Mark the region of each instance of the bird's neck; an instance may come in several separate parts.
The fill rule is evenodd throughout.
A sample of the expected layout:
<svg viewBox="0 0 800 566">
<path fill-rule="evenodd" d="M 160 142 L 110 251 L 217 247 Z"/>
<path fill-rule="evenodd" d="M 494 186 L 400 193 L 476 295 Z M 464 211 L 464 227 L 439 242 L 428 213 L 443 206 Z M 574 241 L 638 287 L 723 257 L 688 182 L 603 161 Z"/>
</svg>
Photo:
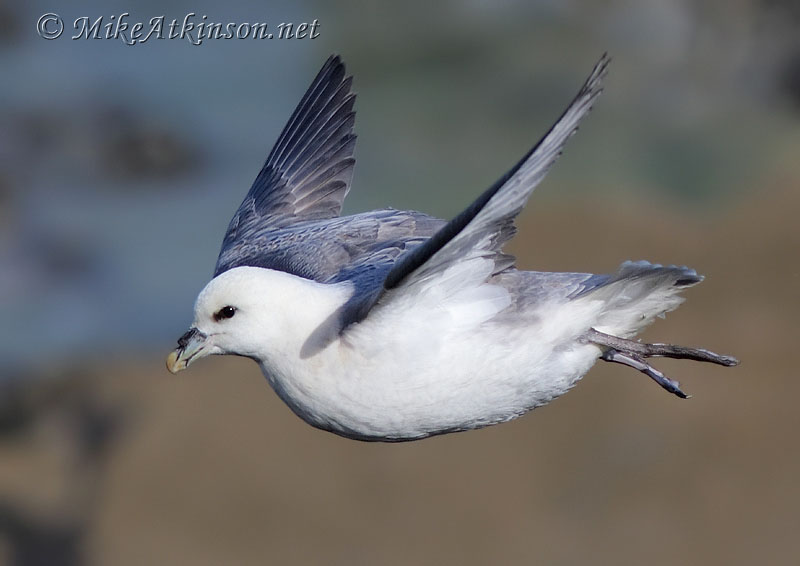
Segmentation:
<svg viewBox="0 0 800 566">
<path fill-rule="evenodd" d="M 264 338 L 269 347 L 262 361 L 269 365 L 279 364 L 279 360 L 306 360 L 315 356 L 327 348 L 338 338 L 340 327 L 339 309 L 352 295 L 353 289 L 351 284 L 327 284 L 314 281 L 283 272 L 263 269 L 259 274 L 261 280 L 260 285 L 264 303 L 263 310 L 268 318 L 260 324 L 259 332 L 266 332 Z"/>
</svg>

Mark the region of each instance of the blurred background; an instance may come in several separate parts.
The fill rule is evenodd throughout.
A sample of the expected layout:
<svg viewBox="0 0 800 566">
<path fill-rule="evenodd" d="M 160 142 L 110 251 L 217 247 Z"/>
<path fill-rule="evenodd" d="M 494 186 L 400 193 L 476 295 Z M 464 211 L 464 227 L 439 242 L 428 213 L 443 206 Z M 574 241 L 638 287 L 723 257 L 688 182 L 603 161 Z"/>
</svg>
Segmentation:
<svg viewBox="0 0 800 566">
<path fill-rule="evenodd" d="M 36 34 L 36 22 L 52 3 L 0 1 L 0 565 L 265 564 L 796 564 L 800 554 L 800 462 L 796 328 L 800 274 L 800 9 L 794 0 L 640 1 L 283 2 L 207 1 L 75 2 L 58 12 L 68 26 L 61 38 L 47 42 Z M 695 397 L 679 401 L 630 368 L 600 364 L 567 396 L 511 424 L 400 445 L 363 444 L 311 429 L 281 404 L 250 360 L 208 359 L 176 377 L 167 374 L 163 360 L 191 320 L 193 300 L 210 277 L 224 230 L 284 123 L 328 54 L 338 51 L 355 77 L 359 162 L 346 213 L 391 205 L 451 217 L 510 167 L 545 132 L 606 49 L 613 57 L 605 93 L 519 220 L 520 232 L 510 247 L 522 269 L 609 272 L 626 258 L 691 265 L 708 277 L 682 308 L 648 330 L 644 338 L 702 346 L 742 358 L 735 370 L 667 360 L 656 364 Z M 131 46 L 114 39 L 70 40 L 74 19 L 118 16 L 125 11 L 131 24 L 163 15 L 167 22 L 193 12 L 214 22 L 320 23 L 314 40 L 157 40 Z"/>
</svg>

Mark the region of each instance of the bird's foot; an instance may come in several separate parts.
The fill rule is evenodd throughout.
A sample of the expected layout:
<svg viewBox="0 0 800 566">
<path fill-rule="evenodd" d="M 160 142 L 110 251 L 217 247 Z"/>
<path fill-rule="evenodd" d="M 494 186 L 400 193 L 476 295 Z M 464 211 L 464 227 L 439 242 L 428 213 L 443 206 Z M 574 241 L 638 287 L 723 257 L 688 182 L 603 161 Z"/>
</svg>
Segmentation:
<svg viewBox="0 0 800 566">
<path fill-rule="evenodd" d="M 690 397 L 681 390 L 678 382 L 669 378 L 646 362 L 643 358 L 652 357 L 666 357 L 714 363 L 728 367 L 737 365 L 739 360 L 731 356 L 717 354 L 708 350 L 704 349 L 657 343 L 651 344 L 625 339 L 600 332 L 592 328 L 585 336 L 585 340 L 605 348 L 600 358 L 605 361 L 619 363 L 636 369 L 647 375 L 666 390 L 682 398 Z"/>
<path fill-rule="evenodd" d="M 601 359 L 605 361 L 619 363 L 633 368 L 643 373 L 651 378 L 663 388 L 681 398 L 689 398 L 690 396 L 683 392 L 678 381 L 668 378 L 662 373 L 634 354 L 626 354 L 618 351 L 610 347 L 601 355 Z"/>
</svg>

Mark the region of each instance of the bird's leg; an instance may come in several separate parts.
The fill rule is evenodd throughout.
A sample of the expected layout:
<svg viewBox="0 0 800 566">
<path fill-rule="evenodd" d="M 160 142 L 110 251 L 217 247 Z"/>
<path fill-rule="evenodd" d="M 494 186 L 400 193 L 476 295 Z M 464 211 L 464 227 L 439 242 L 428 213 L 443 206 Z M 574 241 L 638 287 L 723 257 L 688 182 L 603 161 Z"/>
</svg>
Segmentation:
<svg viewBox="0 0 800 566">
<path fill-rule="evenodd" d="M 584 335 L 586 341 L 609 347 L 628 354 L 635 354 L 640 358 L 655 357 L 666 357 L 678 359 L 689 359 L 697 361 L 714 363 L 728 367 L 738 365 L 739 360 L 731 356 L 717 354 L 705 349 L 658 343 L 648 344 L 603 333 L 592 328 Z"/>
<path fill-rule="evenodd" d="M 628 355 L 609 347 L 600 357 L 603 361 L 619 363 L 633 368 L 643 373 L 648 376 L 666 390 L 684 399 L 690 397 L 681 390 L 678 382 L 667 377 L 661 372 L 651 366 L 643 360 L 635 355 Z"/>
<path fill-rule="evenodd" d="M 688 397 L 680 388 L 678 382 L 670 379 L 643 360 L 648 357 L 666 357 L 714 363 L 728 367 L 737 365 L 739 361 L 731 356 L 717 354 L 708 350 L 704 349 L 657 343 L 651 344 L 626 339 L 603 333 L 592 328 L 583 336 L 584 340 L 605 348 L 601 357 L 604 361 L 624 364 L 646 374 L 668 391 L 682 398 Z"/>
</svg>

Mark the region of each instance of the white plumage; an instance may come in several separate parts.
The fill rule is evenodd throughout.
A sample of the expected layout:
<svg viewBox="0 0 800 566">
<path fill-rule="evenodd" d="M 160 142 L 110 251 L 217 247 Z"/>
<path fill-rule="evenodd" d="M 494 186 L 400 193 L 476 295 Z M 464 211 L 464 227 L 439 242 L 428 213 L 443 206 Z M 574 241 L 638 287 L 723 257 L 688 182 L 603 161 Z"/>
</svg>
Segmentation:
<svg viewBox="0 0 800 566">
<path fill-rule="evenodd" d="M 519 272 L 501 247 L 514 233 L 513 220 L 595 101 L 608 60 L 604 56 L 561 118 L 531 151 L 462 213 L 447 224 L 420 213 L 386 210 L 339 218 L 340 207 L 352 179 L 354 141 L 351 82 L 337 56 L 327 62 L 294 113 L 228 229 L 213 278 L 196 299 L 194 322 L 167 361 L 174 373 L 207 354 L 233 354 L 254 358 L 277 393 L 298 415 L 312 425 L 353 439 L 397 441 L 480 427 L 512 419 L 565 393 L 600 359 L 622 363 L 643 371 L 671 392 L 685 396 L 678 386 L 644 361 L 645 357 L 663 355 L 734 365 L 737 360 L 703 350 L 627 341 L 658 316 L 680 305 L 679 291 L 703 280 L 690 268 L 627 262 L 614 274 Z"/>
</svg>

